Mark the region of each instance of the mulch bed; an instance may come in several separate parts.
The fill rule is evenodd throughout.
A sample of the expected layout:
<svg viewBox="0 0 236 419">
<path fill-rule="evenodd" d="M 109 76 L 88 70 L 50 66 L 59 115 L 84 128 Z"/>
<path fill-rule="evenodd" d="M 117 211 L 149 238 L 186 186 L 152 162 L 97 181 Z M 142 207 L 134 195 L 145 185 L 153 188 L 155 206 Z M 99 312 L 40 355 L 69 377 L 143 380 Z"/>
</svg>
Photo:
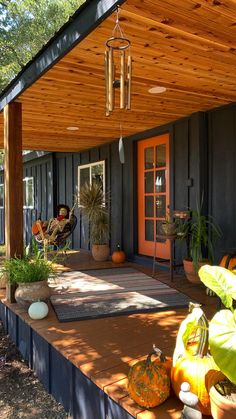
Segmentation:
<svg viewBox="0 0 236 419">
<path fill-rule="evenodd" d="M 62 405 L 56 402 L 52 396 L 48 394 L 33 372 L 22 359 L 20 354 L 16 347 L 4 330 L 2 323 L 0 321 L 0 413 L 0 417 L 3 419 L 15 419 L 19 418 L 36 419 L 67 419 L 71 417 L 65 411 Z"/>
</svg>

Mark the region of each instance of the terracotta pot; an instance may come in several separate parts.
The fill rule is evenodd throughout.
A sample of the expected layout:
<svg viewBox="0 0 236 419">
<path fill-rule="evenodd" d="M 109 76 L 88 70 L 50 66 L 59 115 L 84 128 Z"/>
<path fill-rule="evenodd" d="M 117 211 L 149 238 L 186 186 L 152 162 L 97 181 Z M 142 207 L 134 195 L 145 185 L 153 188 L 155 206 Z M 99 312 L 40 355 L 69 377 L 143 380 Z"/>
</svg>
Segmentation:
<svg viewBox="0 0 236 419">
<path fill-rule="evenodd" d="M 51 294 L 51 290 L 46 280 L 44 281 L 40 281 L 28 283 L 20 283 L 17 288 L 15 292 L 15 298 L 17 303 L 23 307 L 27 309 L 28 309 L 32 302 L 41 301 L 47 302 L 45 301 L 49 300 Z"/>
<path fill-rule="evenodd" d="M 215 388 L 215 385 L 223 379 L 224 381 L 225 377 L 223 373 L 219 371 L 216 371 L 213 375 L 213 372 L 208 379 L 207 377 L 207 387 L 209 392 L 211 407 L 211 412 L 214 419 L 235 419 L 236 417 L 236 403 L 229 400 L 225 397 L 220 394 Z"/>
<path fill-rule="evenodd" d="M 92 255 L 95 261 L 104 261 L 108 260 L 110 252 L 109 245 L 107 244 L 100 245 L 96 244 L 93 244 L 92 247 Z"/>
<path fill-rule="evenodd" d="M 192 260 L 184 259 L 183 262 L 185 274 L 188 280 L 192 283 L 196 284 L 200 284 L 201 282 L 197 272 L 195 272 Z M 200 262 L 198 262 L 198 271 L 202 265 L 203 266 L 210 263 L 207 260 L 206 261 Z"/>
</svg>

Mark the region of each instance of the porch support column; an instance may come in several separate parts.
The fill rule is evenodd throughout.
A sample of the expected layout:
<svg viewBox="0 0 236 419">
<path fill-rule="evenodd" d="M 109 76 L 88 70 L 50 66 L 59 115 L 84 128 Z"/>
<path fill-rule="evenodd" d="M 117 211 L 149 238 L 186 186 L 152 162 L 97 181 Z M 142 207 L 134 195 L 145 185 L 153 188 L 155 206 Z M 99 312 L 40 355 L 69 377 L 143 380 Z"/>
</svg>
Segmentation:
<svg viewBox="0 0 236 419">
<path fill-rule="evenodd" d="M 22 108 L 21 103 L 14 102 L 7 105 L 4 109 L 4 148 L 5 152 L 4 173 L 5 195 L 5 231 L 6 257 L 9 258 L 16 256 L 21 258 L 23 254 L 23 174 L 22 151 Z"/>
</svg>

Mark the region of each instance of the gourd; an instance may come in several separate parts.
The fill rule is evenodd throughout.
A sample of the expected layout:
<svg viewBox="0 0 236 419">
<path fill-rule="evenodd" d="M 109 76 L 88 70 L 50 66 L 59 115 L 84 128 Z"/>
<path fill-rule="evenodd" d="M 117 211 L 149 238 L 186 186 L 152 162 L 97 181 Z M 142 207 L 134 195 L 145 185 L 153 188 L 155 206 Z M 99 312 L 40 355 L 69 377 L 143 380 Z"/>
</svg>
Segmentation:
<svg viewBox="0 0 236 419">
<path fill-rule="evenodd" d="M 165 401 L 170 396 L 170 361 L 166 360 L 162 352 L 154 346 L 154 350 L 148 355 L 146 359 L 135 363 L 130 369 L 128 376 L 128 390 L 131 397 L 138 405 L 147 408 L 151 408 L 157 406 Z M 153 362 L 152 362 L 151 358 L 154 354 L 160 357 Z"/>
<path fill-rule="evenodd" d="M 206 385 L 206 377 L 210 370 L 216 370 L 218 369 L 212 357 L 208 352 L 208 322 L 202 310 L 198 308 L 197 314 L 194 320 L 194 314 L 188 323 L 184 323 L 186 327 L 185 332 L 185 338 L 188 343 L 188 337 L 186 338 L 196 320 L 197 320 L 195 327 L 199 332 L 199 339 L 195 348 L 195 352 L 191 351 L 188 351 L 188 345 L 184 344 L 185 350 L 179 350 L 178 346 L 179 342 L 177 336 L 177 343 L 173 358 L 173 365 L 171 371 L 171 382 L 175 392 L 178 397 L 181 390 L 181 384 L 184 382 L 188 382 L 192 393 L 196 394 L 199 400 L 199 408 L 202 413 L 209 416 L 211 414 L 209 394 Z M 184 332 L 182 327 L 181 333 L 184 337 Z"/>
<path fill-rule="evenodd" d="M 235 270 L 236 266 L 236 254 L 234 253 L 230 254 L 229 252 L 229 254 L 225 254 L 222 258 L 220 262 L 219 266 L 224 267 L 227 269 L 231 270 Z"/>
<path fill-rule="evenodd" d="M 39 320 L 44 318 L 47 316 L 49 309 L 48 310 L 48 306 L 45 302 L 41 302 L 39 301 L 31 304 L 28 310 L 29 317 L 35 320 Z"/>
<path fill-rule="evenodd" d="M 125 253 L 121 250 L 119 245 L 117 245 L 117 250 L 113 252 L 112 257 L 113 264 L 114 263 L 123 263 L 125 260 Z"/>
</svg>

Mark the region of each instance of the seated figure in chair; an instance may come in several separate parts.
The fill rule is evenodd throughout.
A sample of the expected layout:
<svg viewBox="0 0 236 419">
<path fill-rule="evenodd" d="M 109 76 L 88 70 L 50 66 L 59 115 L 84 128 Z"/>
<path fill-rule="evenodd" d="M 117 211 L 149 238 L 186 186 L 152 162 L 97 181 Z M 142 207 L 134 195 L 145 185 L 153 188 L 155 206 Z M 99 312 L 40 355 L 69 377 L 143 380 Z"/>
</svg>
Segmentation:
<svg viewBox="0 0 236 419">
<path fill-rule="evenodd" d="M 32 232 L 35 236 L 35 238 L 39 243 L 43 243 L 45 247 L 45 245 L 54 245 L 58 246 L 64 242 L 67 236 L 71 234 L 71 233 L 74 228 L 76 222 L 76 218 L 73 213 L 74 207 L 70 210 L 68 206 L 63 204 L 59 204 L 57 208 L 57 217 L 52 218 L 48 221 L 44 221 L 38 220 L 33 224 L 32 228 Z"/>
</svg>

